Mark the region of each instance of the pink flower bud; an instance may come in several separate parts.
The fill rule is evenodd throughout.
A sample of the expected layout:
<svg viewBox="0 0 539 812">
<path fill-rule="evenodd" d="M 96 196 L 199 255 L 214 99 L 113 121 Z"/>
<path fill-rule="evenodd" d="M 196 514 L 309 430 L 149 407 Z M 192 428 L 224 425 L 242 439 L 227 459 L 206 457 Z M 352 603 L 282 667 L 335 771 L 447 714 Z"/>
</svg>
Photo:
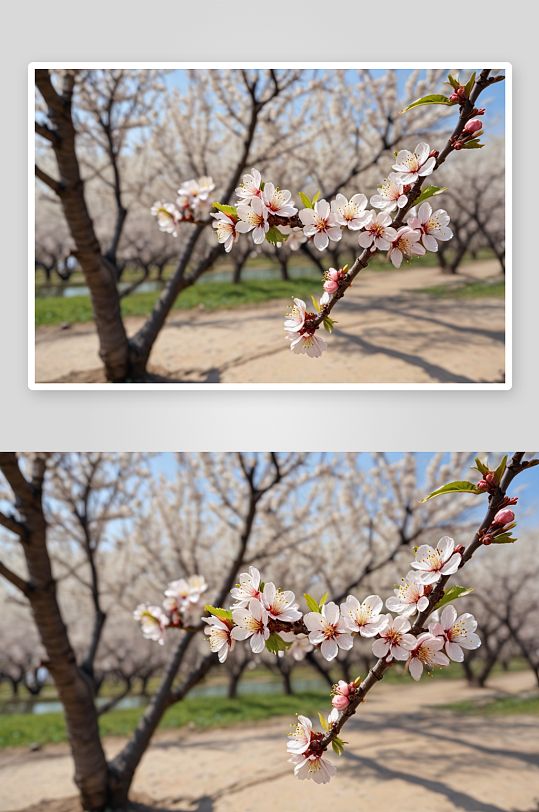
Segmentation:
<svg viewBox="0 0 539 812">
<path fill-rule="evenodd" d="M 485 481 L 486 479 L 487 483 L 493 486 L 496 485 L 496 480 L 494 472 L 490 472 L 485 476 Z"/>
<path fill-rule="evenodd" d="M 502 525 L 508 524 L 514 521 L 515 517 L 514 513 L 508 509 L 502 509 L 495 515 L 494 519 L 494 523 Z"/>
<path fill-rule="evenodd" d="M 477 487 L 479 490 L 485 490 L 489 488 L 488 484 L 485 480 L 480 480 L 482 481 L 478 482 Z"/>
<path fill-rule="evenodd" d="M 458 102 L 460 100 L 458 95 L 456 94 L 458 93 L 454 93 L 450 96 L 450 100 L 454 102 Z"/>
<path fill-rule="evenodd" d="M 338 694 L 332 698 L 332 705 L 338 710 L 344 710 L 348 706 L 349 702 L 348 697 Z"/>
<path fill-rule="evenodd" d="M 467 98 L 466 89 L 464 86 L 460 86 L 457 90 L 456 92 L 457 96 L 461 99 L 465 99 Z"/>
<path fill-rule="evenodd" d="M 472 133 L 476 132 L 482 128 L 482 123 L 477 119 L 470 119 L 466 124 L 463 131 L 467 133 Z"/>
<path fill-rule="evenodd" d="M 327 280 L 323 285 L 323 289 L 329 293 L 333 293 L 338 290 L 339 286 L 337 282 L 332 280 Z"/>
<path fill-rule="evenodd" d="M 338 281 L 341 275 L 341 272 L 333 268 L 330 268 L 327 272 L 327 274 L 328 278 L 334 281 Z"/>
<path fill-rule="evenodd" d="M 350 691 L 350 685 L 343 680 L 338 681 L 338 692 L 342 695 L 347 697 Z"/>
</svg>

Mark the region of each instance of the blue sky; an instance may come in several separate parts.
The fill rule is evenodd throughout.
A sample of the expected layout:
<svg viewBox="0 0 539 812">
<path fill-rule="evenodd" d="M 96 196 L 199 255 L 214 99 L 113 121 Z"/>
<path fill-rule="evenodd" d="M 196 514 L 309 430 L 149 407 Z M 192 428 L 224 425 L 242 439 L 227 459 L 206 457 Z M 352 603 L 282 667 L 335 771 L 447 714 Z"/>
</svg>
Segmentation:
<svg viewBox="0 0 539 812">
<path fill-rule="evenodd" d="M 539 465 L 518 475 L 510 494 L 519 496 L 519 526 L 535 527 L 539 526 Z M 175 461 L 173 452 L 166 452 L 158 455 L 152 459 L 151 466 L 154 472 L 163 472 L 168 479 L 174 477 L 175 467 Z M 418 452 L 416 455 L 418 463 L 418 470 L 420 481 L 423 480 L 425 472 L 434 452 Z M 510 452 L 500 452 L 487 455 L 491 467 L 495 467 L 505 454 Z M 369 452 L 365 452 L 359 456 L 360 464 L 367 469 L 372 466 L 372 458 Z M 482 497 L 478 497 L 477 518 L 483 518 L 486 500 Z M 386 458 L 390 461 L 395 461 L 403 457 L 402 451 L 385 453 Z M 479 475 L 474 471 L 470 470 L 469 475 L 470 480 L 475 482 L 479 481 Z M 445 455 L 444 462 L 449 459 L 449 451 Z M 485 459 L 484 453 L 478 453 L 481 459 Z M 313 465 L 315 462 L 315 456 L 313 456 Z"/>
<path fill-rule="evenodd" d="M 503 134 L 505 125 L 505 82 L 501 82 L 494 85 L 482 94 L 481 102 L 487 109 L 485 116 L 485 125 L 494 134 L 499 135 Z M 188 84 L 187 70 L 175 69 L 167 76 L 166 81 L 170 87 L 178 87 L 179 91 L 184 91 Z M 397 78 L 399 95 L 402 93 L 411 69 L 397 69 Z M 460 70 L 460 73 L 454 68 L 448 68 L 448 72 L 457 73 L 461 81 L 467 80 L 473 71 L 472 69 Z M 377 69 L 369 69 L 370 74 L 374 77 L 385 75 L 386 68 Z M 353 82 L 354 71 L 348 70 L 349 81 Z M 477 73 L 483 68 L 479 66 L 475 69 Z M 324 63 L 320 63 L 320 69 L 324 69 Z M 448 86 L 446 95 L 450 95 L 450 90 Z M 308 75 L 312 75 L 312 70 L 307 70 Z M 423 70 L 422 75 L 427 71 Z"/>
</svg>

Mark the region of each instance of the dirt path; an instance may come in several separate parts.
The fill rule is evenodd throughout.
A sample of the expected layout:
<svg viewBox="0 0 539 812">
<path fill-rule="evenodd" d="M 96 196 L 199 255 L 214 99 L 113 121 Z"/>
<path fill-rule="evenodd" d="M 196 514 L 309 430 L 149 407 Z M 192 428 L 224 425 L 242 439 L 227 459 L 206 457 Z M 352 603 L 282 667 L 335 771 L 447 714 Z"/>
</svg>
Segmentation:
<svg viewBox="0 0 539 812">
<path fill-rule="evenodd" d="M 478 690 L 469 688 L 463 681 L 433 679 L 417 684 L 379 686 L 368 699 L 359 716 L 347 725 L 345 739 L 349 743 L 343 757 L 330 756 L 340 771 L 328 786 L 320 786 L 296 780 L 286 759 L 286 733 L 290 719 L 206 731 L 166 730 L 157 734 L 140 767 L 133 788 L 134 795 L 150 804 L 139 808 L 161 812 L 265 812 L 290 809 L 299 812 L 367 812 L 371 810 L 409 812 L 457 812 L 537 812 L 539 801 L 539 741 L 536 716 L 469 717 L 431 707 L 478 696 Z M 0 811 L 21 810 L 35 804 L 34 812 L 76 812 L 76 802 L 68 800 L 73 795 L 72 768 L 67 745 L 49 745 L 38 753 L 12 748 L 0 752 Z M 533 675 L 526 671 L 494 678 L 481 696 L 498 691 L 517 692 L 534 688 Z M 105 744 L 108 756 L 118 751 L 124 741 L 110 738 Z M 47 804 L 45 799 L 68 799 Z"/>
<path fill-rule="evenodd" d="M 319 359 L 292 355 L 282 329 L 283 313 L 288 301 L 278 300 L 262 305 L 206 312 L 199 310 L 173 311 L 159 337 L 151 355 L 150 365 L 154 372 L 171 380 L 216 383 L 328 383 L 349 382 L 394 383 L 453 383 L 504 382 L 504 301 L 496 298 L 468 299 L 439 298 L 417 293 L 417 289 L 452 282 L 454 278 L 441 275 L 437 268 L 411 268 L 399 271 L 367 272 L 359 278 L 336 312 L 338 324 L 330 339 L 328 351 Z M 99 363 L 97 337 L 92 323 L 62 330 L 58 327 L 39 327 L 36 332 L 36 382 L 104 382 Z M 462 267 L 458 278 L 488 278 L 498 273 L 497 262 L 486 260 Z M 136 332 L 143 319 L 131 317 L 125 320 L 129 334 Z"/>
</svg>

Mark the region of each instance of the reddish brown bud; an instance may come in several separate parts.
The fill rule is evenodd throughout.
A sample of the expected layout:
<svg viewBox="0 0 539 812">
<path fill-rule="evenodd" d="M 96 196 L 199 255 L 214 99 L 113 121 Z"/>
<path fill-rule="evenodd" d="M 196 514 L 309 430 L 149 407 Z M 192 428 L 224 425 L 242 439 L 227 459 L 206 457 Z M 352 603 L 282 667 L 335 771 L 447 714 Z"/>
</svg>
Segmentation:
<svg viewBox="0 0 539 812">
<path fill-rule="evenodd" d="M 462 554 L 465 550 L 465 549 L 464 545 L 457 545 L 454 550 L 455 553 L 458 553 Z"/>
<path fill-rule="evenodd" d="M 492 542 L 492 536 L 487 534 L 487 535 L 484 536 L 482 540 L 482 544 L 486 546 L 490 545 Z"/>
<path fill-rule="evenodd" d="M 439 155 L 439 151 L 435 149 L 429 153 L 429 157 L 433 157 L 437 159 Z"/>
<path fill-rule="evenodd" d="M 426 596 L 430 595 L 433 590 L 433 585 L 431 584 L 424 586 L 424 595 Z"/>
<path fill-rule="evenodd" d="M 494 472 L 489 472 L 485 477 L 485 479 L 489 484 L 493 486 L 497 484 Z"/>
</svg>

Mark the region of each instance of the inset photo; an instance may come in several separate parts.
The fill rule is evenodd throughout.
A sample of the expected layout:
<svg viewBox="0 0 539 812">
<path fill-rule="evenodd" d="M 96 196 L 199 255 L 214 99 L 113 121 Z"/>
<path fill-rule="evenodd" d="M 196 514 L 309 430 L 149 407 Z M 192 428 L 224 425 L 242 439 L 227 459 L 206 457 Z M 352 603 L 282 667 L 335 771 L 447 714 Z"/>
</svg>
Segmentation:
<svg viewBox="0 0 539 812">
<path fill-rule="evenodd" d="M 29 66 L 30 160 L 29 385 L 32 389 L 190 388 L 235 389 L 509 389 L 511 385 L 511 249 L 509 188 L 511 123 L 511 65 L 501 62 L 488 65 L 431 63 L 322 63 L 259 65 L 237 63 L 34 63 Z"/>
<path fill-rule="evenodd" d="M 213 812 L 290 809 L 326 812 L 333 798 L 343 812 L 393 809 L 398 796 L 403 811 L 498 812 L 536 809 L 535 766 L 539 757 L 539 607 L 538 600 L 539 462 L 532 453 L 97 453 L 1 453 L 0 458 L 0 740 L 1 812 Z"/>
</svg>

